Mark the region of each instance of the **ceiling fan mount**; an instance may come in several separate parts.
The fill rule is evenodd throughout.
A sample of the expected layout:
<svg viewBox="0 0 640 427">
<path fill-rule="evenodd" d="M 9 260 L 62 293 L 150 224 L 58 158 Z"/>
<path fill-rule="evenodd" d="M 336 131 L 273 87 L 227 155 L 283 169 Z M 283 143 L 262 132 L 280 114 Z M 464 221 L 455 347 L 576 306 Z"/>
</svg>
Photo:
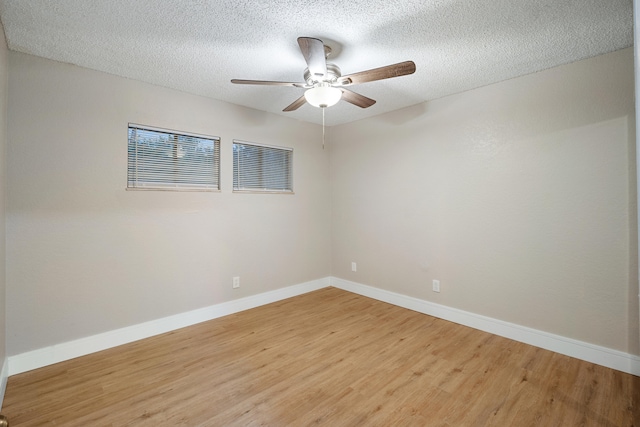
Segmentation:
<svg viewBox="0 0 640 427">
<path fill-rule="evenodd" d="M 289 86 L 307 89 L 303 95 L 288 106 L 283 111 L 287 112 L 296 110 L 306 103 L 321 108 L 325 108 L 336 104 L 340 99 L 362 108 L 368 108 L 377 101 L 345 88 L 348 86 L 412 74 L 417 70 L 413 61 L 407 61 L 378 68 L 342 76 L 340 68 L 336 65 L 326 61 L 332 50 L 319 39 L 308 37 L 298 37 L 297 42 L 308 66 L 303 73 L 304 82 L 288 82 L 234 79 L 230 81 L 235 84 L 266 85 Z"/>
</svg>

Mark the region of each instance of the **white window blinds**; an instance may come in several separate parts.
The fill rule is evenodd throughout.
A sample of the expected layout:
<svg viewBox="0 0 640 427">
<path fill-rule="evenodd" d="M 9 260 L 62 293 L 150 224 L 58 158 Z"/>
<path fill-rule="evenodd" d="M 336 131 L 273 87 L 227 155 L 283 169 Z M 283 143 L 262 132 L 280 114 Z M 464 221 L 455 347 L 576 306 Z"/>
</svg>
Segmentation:
<svg viewBox="0 0 640 427">
<path fill-rule="evenodd" d="M 292 192 L 292 157 L 294 151 L 290 148 L 274 147 L 239 141 L 233 141 L 233 191 Z"/>
<path fill-rule="evenodd" d="M 129 124 L 128 135 L 128 171 L 127 188 L 142 189 L 205 190 L 219 190 L 220 148 L 219 138 L 189 134 Z"/>
</svg>

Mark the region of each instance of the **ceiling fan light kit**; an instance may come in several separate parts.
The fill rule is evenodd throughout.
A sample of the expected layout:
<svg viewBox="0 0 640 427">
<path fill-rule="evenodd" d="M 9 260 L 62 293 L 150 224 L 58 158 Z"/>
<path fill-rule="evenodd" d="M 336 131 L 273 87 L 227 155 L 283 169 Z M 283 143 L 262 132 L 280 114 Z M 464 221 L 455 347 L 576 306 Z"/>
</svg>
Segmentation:
<svg viewBox="0 0 640 427">
<path fill-rule="evenodd" d="M 316 86 L 305 91 L 304 96 L 307 102 L 314 107 L 323 108 L 332 106 L 338 103 L 342 96 L 342 92 L 340 89 L 333 87 L 327 83 L 321 83 Z"/>
<path fill-rule="evenodd" d="M 284 109 L 285 112 L 294 111 L 306 103 L 323 109 L 334 105 L 342 99 L 361 108 L 367 108 L 375 104 L 375 100 L 346 89 L 347 86 L 413 74 L 416 69 L 414 61 L 408 61 L 342 76 L 339 66 L 326 61 L 327 57 L 331 52 L 331 48 L 318 39 L 309 37 L 299 37 L 297 40 L 301 51 L 308 66 L 303 73 L 304 82 L 287 82 L 232 79 L 232 83 L 239 84 L 289 86 L 307 89 L 304 94 Z"/>
</svg>

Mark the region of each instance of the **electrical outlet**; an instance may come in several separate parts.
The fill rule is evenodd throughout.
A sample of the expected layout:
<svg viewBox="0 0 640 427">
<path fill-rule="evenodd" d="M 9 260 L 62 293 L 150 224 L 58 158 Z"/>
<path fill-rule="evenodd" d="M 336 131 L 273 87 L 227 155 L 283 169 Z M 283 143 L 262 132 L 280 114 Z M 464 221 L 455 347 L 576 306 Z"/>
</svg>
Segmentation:
<svg viewBox="0 0 640 427">
<path fill-rule="evenodd" d="M 352 272 L 356 272 L 357 271 L 357 267 L 356 262 L 352 262 L 351 264 L 351 268 Z"/>
<path fill-rule="evenodd" d="M 432 285 L 432 290 L 439 293 L 440 291 L 440 281 L 438 280 L 433 280 Z"/>
<path fill-rule="evenodd" d="M 240 277 L 233 277 L 233 288 L 239 288 L 240 286 Z"/>
</svg>

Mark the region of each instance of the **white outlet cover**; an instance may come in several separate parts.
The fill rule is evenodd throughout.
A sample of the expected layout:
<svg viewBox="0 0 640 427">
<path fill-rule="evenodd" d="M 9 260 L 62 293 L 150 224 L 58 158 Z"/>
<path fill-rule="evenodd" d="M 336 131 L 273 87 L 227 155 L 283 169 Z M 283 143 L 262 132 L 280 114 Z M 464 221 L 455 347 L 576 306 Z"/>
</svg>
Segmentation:
<svg viewBox="0 0 640 427">
<path fill-rule="evenodd" d="M 439 293 L 440 291 L 440 281 L 438 280 L 433 280 L 432 287 L 433 291 Z"/>
</svg>

